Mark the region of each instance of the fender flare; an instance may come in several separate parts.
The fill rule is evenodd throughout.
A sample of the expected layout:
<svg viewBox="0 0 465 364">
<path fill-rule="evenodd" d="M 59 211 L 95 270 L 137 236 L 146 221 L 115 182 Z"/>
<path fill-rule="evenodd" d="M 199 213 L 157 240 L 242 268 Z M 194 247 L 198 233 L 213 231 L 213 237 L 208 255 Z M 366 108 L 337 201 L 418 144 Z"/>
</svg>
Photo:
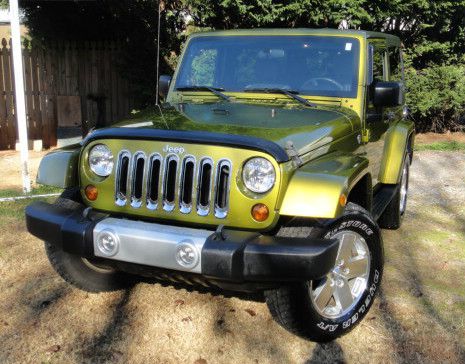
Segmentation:
<svg viewBox="0 0 465 364">
<path fill-rule="evenodd" d="M 411 148 L 413 148 L 414 136 L 414 125 L 412 121 L 403 120 L 390 128 L 387 132 L 384 147 L 382 160 L 378 177 L 378 182 L 385 184 L 395 184 L 399 183 L 404 156 L 407 150 L 409 143 L 411 144 Z"/>
<path fill-rule="evenodd" d="M 78 144 L 59 149 L 58 149 L 45 155 L 42 159 L 39 166 L 37 177 L 37 183 L 66 189 L 65 188 L 73 187 L 78 185 L 78 178 L 77 174 L 79 157 L 81 146 Z"/>
<path fill-rule="evenodd" d="M 347 197 L 352 189 L 361 178 L 367 175 L 368 171 L 368 160 L 360 156 L 351 155 L 347 156 L 331 157 L 330 156 L 311 162 L 297 170 L 291 178 L 282 199 L 279 210 L 280 215 L 287 216 L 309 217 L 316 218 L 334 218 L 340 216 L 344 209 L 345 204 L 341 204 L 341 195 L 343 194 Z"/>
</svg>

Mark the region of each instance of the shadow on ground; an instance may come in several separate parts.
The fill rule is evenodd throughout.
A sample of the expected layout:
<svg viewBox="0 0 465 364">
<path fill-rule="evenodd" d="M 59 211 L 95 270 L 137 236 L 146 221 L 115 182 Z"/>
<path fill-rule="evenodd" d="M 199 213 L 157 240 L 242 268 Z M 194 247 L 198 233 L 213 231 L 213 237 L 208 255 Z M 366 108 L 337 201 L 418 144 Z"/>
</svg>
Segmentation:
<svg viewBox="0 0 465 364">
<path fill-rule="evenodd" d="M 381 292 L 367 317 L 348 335 L 332 343 L 314 344 L 291 335 L 273 321 L 261 297 L 226 297 L 203 292 L 190 292 L 180 285 L 175 289 L 146 280 L 125 291 L 100 294 L 89 294 L 70 287 L 55 274 L 47 262 L 41 243 L 27 234 L 23 223 L 17 223 L 18 210 L 5 217 L 0 224 L 0 291 L 2 295 L 0 302 L 0 363 L 37 362 L 74 363 L 272 363 L 366 363 L 373 362 L 394 363 L 465 362 L 465 283 L 461 278 L 465 272 L 465 220 L 462 206 L 465 199 L 459 203 L 455 194 L 462 188 L 465 172 L 455 164 L 451 167 L 449 180 L 446 173 L 438 171 L 428 154 L 422 153 L 425 157 L 415 162 L 411 187 L 414 191 L 403 228 L 397 231 L 383 231 L 386 250 L 386 266 Z M 449 157 L 445 156 L 436 164 L 446 166 Z M 423 183 L 426 175 L 435 185 Z"/>
</svg>

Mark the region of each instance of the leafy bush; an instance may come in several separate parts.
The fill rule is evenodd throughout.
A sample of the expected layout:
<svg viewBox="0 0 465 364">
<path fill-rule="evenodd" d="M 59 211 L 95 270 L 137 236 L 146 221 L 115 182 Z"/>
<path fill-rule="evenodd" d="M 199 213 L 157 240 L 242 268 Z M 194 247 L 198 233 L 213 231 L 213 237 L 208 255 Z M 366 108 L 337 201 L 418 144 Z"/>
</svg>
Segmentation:
<svg viewBox="0 0 465 364">
<path fill-rule="evenodd" d="M 416 70 L 411 67 L 406 70 L 407 96 L 407 103 L 411 111 L 411 115 L 416 125 L 417 131 L 424 131 L 443 132 L 447 130 L 455 131 L 465 129 L 465 64 L 457 65 L 433 65 L 427 68 L 420 70 Z"/>
</svg>

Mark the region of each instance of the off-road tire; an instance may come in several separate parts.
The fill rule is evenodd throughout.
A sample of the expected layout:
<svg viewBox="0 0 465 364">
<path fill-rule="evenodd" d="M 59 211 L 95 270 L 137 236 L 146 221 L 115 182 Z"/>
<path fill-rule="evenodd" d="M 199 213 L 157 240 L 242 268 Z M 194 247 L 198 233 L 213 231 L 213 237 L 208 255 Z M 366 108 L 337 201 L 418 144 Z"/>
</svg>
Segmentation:
<svg viewBox="0 0 465 364">
<path fill-rule="evenodd" d="M 135 280 L 133 276 L 106 266 L 101 262 L 82 258 L 79 256 L 65 252 L 60 248 L 53 244 L 48 242 L 44 242 L 47 256 L 54 270 L 67 282 L 82 290 L 90 292 L 99 292 L 120 290 L 129 287 L 134 284 Z M 81 208 L 79 190 L 73 189 L 69 189 L 64 191 L 54 204 L 69 209 L 76 209 Z"/>
<path fill-rule="evenodd" d="M 383 245 L 380 230 L 368 211 L 350 202 L 346 207 L 343 215 L 323 228 L 312 228 L 301 226 L 288 226 L 278 233 L 280 236 L 301 237 L 305 234 L 309 237 L 330 238 L 340 231 L 355 231 L 364 238 L 369 249 L 371 261 L 367 284 L 356 305 L 344 315 L 334 319 L 330 319 L 318 313 L 312 302 L 309 292 L 309 282 L 305 282 L 288 285 L 264 292 L 268 307 L 274 319 L 287 330 L 303 338 L 318 342 L 326 342 L 331 341 L 345 334 L 355 327 L 367 313 L 373 302 L 375 295 L 378 291 L 382 276 L 384 259 Z"/>
<path fill-rule="evenodd" d="M 401 180 L 397 186 L 396 192 L 394 196 L 378 220 L 378 224 L 380 228 L 393 230 L 397 229 L 401 226 L 405 213 L 405 209 L 407 201 L 408 192 L 409 176 L 410 158 L 408 153 L 406 153 L 403 163 L 401 171 L 406 170 L 406 176 L 402 171 Z M 403 211 L 401 211 L 402 182 L 402 178 L 406 178 L 406 187 L 407 189 L 405 197 L 405 205 Z"/>
</svg>

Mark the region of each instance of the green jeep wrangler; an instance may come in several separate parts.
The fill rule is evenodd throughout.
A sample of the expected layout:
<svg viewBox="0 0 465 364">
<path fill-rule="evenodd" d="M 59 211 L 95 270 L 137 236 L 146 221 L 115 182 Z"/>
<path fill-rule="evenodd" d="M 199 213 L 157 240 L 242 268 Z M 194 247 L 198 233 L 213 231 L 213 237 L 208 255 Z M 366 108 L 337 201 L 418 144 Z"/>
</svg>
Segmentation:
<svg viewBox="0 0 465 364">
<path fill-rule="evenodd" d="M 319 342 L 332 340 L 351 330 L 367 313 L 381 282 L 383 267 L 383 246 L 380 228 L 396 229 L 400 226 L 406 207 L 409 170 L 413 150 L 414 126 L 407 120 L 404 105 L 403 68 L 399 38 L 382 33 L 323 29 L 267 29 L 223 31 L 199 33 L 190 37 L 173 77 L 161 76 L 158 91 L 165 102 L 149 116 L 119 123 L 111 127 L 93 131 L 78 145 L 56 150 L 43 157 L 38 174 L 38 183 L 64 188 L 64 194 L 53 204 L 35 202 L 26 208 L 28 231 L 45 242 L 45 249 L 52 266 L 68 282 L 82 289 L 94 292 L 118 289 L 128 286 L 139 276 L 226 291 L 263 293 L 271 313 L 278 323 L 297 335 Z"/>
</svg>

